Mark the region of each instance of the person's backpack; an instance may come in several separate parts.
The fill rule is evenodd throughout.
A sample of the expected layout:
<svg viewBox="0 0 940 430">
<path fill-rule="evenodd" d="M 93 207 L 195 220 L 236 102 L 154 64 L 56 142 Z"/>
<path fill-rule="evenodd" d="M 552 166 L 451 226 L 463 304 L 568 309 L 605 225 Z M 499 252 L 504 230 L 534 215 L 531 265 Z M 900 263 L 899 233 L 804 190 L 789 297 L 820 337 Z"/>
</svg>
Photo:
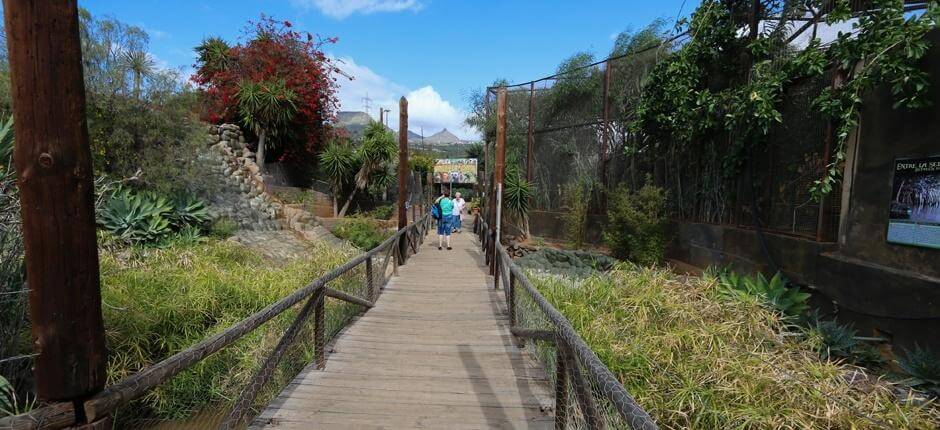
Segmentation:
<svg viewBox="0 0 940 430">
<path fill-rule="evenodd" d="M 441 219 L 442 210 L 439 203 L 434 203 L 431 208 L 431 215 L 434 219 L 439 220 Z"/>
</svg>

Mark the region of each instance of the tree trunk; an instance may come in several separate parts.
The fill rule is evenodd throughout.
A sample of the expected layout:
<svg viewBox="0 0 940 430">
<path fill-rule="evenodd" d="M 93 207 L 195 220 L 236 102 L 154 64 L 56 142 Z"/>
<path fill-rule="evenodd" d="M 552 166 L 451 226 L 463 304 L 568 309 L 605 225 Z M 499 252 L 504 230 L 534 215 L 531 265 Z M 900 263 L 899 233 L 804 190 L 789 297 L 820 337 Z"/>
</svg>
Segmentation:
<svg viewBox="0 0 940 430">
<path fill-rule="evenodd" d="M 265 154 L 265 146 L 266 132 L 264 129 L 260 129 L 258 133 L 259 139 L 258 146 L 256 154 L 256 164 L 258 164 L 259 169 L 259 173 L 264 172 Z"/>
<path fill-rule="evenodd" d="M 358 190 L 358 188 L 354 188 L 351 194 L 339 213 L 338 216 L 340 218 L 344 217 L 348 209 L 355 197 L 356 193 Z"/>
<path fill-rule="evenodd" d="M 338 192 L 334 192 L 332 196 L 332 201 L 333 215 L 334 219 L 338 214 L 338 197 L 337 199 Z"/>
</svg>

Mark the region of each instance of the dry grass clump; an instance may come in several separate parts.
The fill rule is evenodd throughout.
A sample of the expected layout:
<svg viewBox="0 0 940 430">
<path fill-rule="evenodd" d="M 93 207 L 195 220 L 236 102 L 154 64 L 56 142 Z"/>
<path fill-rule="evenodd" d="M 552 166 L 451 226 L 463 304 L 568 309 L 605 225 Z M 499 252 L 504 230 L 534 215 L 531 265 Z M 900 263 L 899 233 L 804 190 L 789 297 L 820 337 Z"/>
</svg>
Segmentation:
<svg viewBox="0 0 940 430">
<path fill-rule="evenodd" d="M 134 250 L 131 254 L 105 251 L 101 256 L 103 309 L 109 354 L 108 376 L 112 383 L 191 346 L 209 336 L 223 330 L 317 278 L 354 256 L 348 251 L 325 245 L 313 245 L 306 257 L 279 266 L 265 260 L 259 253 L 232 242 L 214 240 L 197 244 L 177 244 L 165 249 Z M 117 416 L 118 420 L 129 426 L 136 420 L 150 417 L 181 419 L 195 415 L 209 404 L 223 404 L 233 401 L 272 349 L 292 321 L 303 302 L 248 335 L 238 342 L 209 357 L 160 386 Z M 284 358 L 261 401 L 279 391 L 313 356 L 311 319 L 299 336 L 296 345 Z M 328 336 L 338 330 L 358 311 L 355 307 L 327 300 Z M 332 287 L 360 295 L 363 282 L 361 270 L 330 283 Z"/>
<path fill-rule="evenodd" d="M 940 411 L 936 404 L 919 404 L 897 400 L 889 383 L 864 374 L 859 368 L 818 359 L 818 337 L 806 335 L 754 300 L 721 298 L 714 279 L 680 277 L 667 270 L 621 266 L 606 274 L 579 281 L 537 274 L 532 279 L 540 290 L 570 321 L 596 353 L 663 428 L 857 429 L 868 428 L 904 428 L 931 429 L 940 427 Z"/>
</svg>

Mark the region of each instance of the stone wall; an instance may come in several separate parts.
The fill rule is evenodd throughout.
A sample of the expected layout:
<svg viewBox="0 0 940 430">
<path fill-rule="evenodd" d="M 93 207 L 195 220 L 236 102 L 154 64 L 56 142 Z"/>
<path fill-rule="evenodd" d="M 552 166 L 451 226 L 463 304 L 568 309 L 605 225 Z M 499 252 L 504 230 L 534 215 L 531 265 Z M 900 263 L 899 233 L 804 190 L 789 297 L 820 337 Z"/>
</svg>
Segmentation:
<svg viewBox="0 0 940 430">
<path fill-rule="evenodd" d="M 323 227 L 319 219 L 305 209 L 303 205 L 285 204 L 267 190 L 266 180 L 255 161 L 255 154 L 248 149 L 244 135 L 238 126 L 231 124 L 209 125 L 207 142 L 208 146 L 207 161 L 211 167 L 211 171 L 219 177 L 220 189 L 208 198 L 210 212 L 213 218 L 227 217 L 236 221 L 243 230 L 272 230 L 285 229 L 292 230 L 309 240 L 336 240 L 328 230 Z"/>
<path fill-rule="evenodd" d="M 238 126 L 231 124 L 209 125 L 207 161 L 210 165 L 210 170 L 218 176 L 220 185 L 218 190 L 208 197 L 210 214 L 215 218 L 227 217 L 237 222 L 241 228 L 251 230 L 276 230 L 281 227 L 276 218 L 282 205 L 264 192 L 264 179 L 254 161 L 254 153 L 247 148 L 244 136 Z"/>
</svg>

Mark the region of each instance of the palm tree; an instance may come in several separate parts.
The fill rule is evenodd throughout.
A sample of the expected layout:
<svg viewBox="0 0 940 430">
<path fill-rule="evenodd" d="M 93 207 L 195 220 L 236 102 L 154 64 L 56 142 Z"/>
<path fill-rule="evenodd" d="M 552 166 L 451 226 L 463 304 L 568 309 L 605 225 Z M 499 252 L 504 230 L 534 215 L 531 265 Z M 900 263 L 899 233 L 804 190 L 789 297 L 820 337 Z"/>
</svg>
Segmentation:
<svg viewBox="0 0 940 430">
<path fill-rule="evenodd" d="M 355 177 L 355 186 L 351 194 L 337 216 L 344 217 L 358 190 L 365 190 L 373 180 L 378 172 L 388 169 L 388 165 L 397 155 L 397 144 L 392 133 L 381 123 L 373 121 L 366 128 L 363 133 L 362 143 L 357 152 L 357 156 L 362 164 Z"/>
<path fill-rule="evenodd" d="M 225 40 L 217 37 L 211 37 L 203 40 L 195 49 L 198 59 L 198 63 L 208 72 L 213 73 L 225 70 L 231 67 L 232 61 L 230 54 L 231 48 Z"/>
<path fill-rule="evenodd" d="M 134 97 L 139 101 L 141 97 L 141 91 L 143 79 L 152 75 L 155 69 L 155 63 L 148 53 L 141 51 L 130 51 L 123 53 L 122 57 L 123 67 L 132 73 L 134 80 L 133 85 Z"/>
<path fill-rule="evenodd" d="M 332 197 L 333 215 L 335 218 L 338 214 L 338 197 L 346 184 L 350 181 L 351 177 L 355 171 L 356 163 L 356 155 L 352 149 L 348 144 L 334 141 L 329 144 L 319 155 L 320 167 L 329 179 Z"/>
<path fill-rule="evenodd" d="M 243 123 L 254 131 L 259 139 L 256 157 L 256 161 L 259 167 L 263 172 L 265 157 L 265 142 L 268 135 L 277 135 L 285 125 L 290 122 L 297 111 L 296 94 L 293 90 L 287 88 L 283 80 L 259 82 L 241 81 L 236 96 L 239 111 Z"/>
</svg>

